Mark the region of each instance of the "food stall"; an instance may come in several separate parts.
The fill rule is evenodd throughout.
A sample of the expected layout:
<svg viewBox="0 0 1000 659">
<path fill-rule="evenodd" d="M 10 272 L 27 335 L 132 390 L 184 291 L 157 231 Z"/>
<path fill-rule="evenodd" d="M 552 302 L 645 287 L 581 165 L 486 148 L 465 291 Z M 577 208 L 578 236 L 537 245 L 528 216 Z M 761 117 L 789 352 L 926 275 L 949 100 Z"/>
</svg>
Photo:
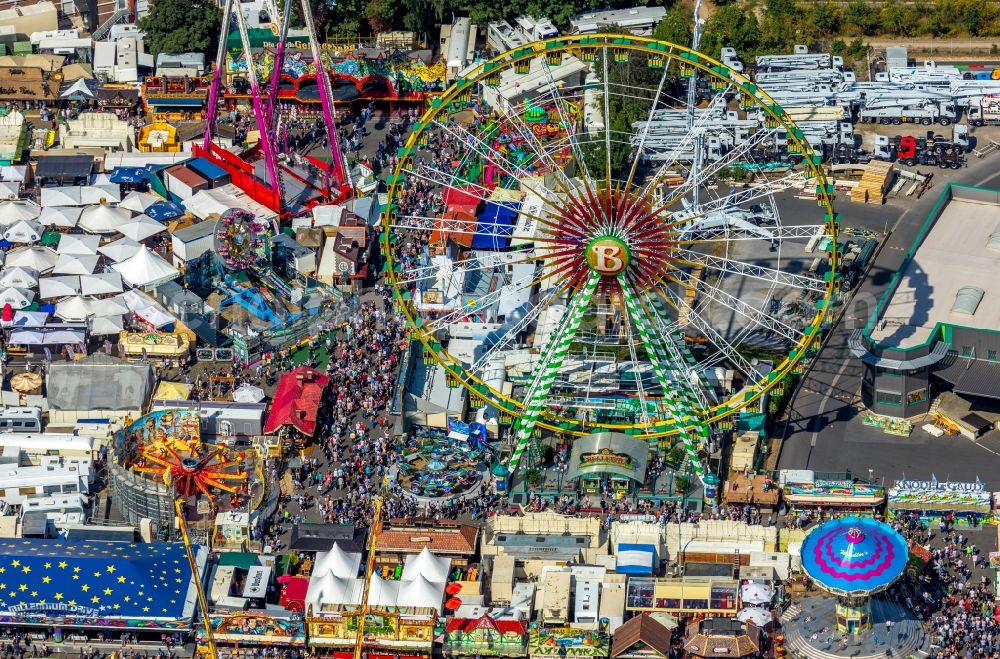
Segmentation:
<svg viewBox="0 0 1000 659">
<path fill-rule="evenodd" d="M 887 513 L 888 519 L 895 519 L 916 512 L 923 522 L 937 522 L 946 518 L 957 524 L 975 525 L 987 521 L 992 513 L 992 495 L 978 478 L 973 482 L 942 482 L 933 477 L 931 481 L 922 481 L 903 479 L 897 480 L 889 491 Z"/>
<path fill-rule="evenodd" d="M 885 500 L 885 491 L 881 485 L 844 479 L 834 480 L 816 478 L 814 472 L 806 470 L 797 470 L 782 478 L 782 499 L 791 512 L 815 511 L 821 514 L 844 513 L 851 513 L 859 515 L 872 515 L 880 509 Z"/>
</svg>

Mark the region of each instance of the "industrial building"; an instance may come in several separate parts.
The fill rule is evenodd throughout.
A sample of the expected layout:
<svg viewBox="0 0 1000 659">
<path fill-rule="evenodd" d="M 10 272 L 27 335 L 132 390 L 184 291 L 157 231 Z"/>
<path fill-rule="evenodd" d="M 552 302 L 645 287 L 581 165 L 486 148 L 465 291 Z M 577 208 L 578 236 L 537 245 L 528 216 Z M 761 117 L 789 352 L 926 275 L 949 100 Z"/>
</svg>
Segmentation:
<svg viewBox="0 0 1000 659">
<path fill-rule="evenodd" d="M 1000 302 L 1000 291 L 993 286 L 994 274 L 1000 266 L 1000 191 L 954 184 L 947 185 L 865 327 L 854 332 L 850 340 L 851 352 L 865 364 L 862 392 L 863 404 L 879 415 L 904 418 L 929 413 L 935 388 L 952 390 L 955 394 L 980 400 L 1000 398 Z"/>
</svg>

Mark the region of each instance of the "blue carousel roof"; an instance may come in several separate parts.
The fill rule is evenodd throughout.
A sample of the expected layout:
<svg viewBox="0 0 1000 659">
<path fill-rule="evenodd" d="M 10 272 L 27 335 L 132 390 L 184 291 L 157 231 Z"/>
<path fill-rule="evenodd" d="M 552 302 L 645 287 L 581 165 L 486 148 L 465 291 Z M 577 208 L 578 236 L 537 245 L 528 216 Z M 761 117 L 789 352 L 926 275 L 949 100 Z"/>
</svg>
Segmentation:
<svg viewBox="0 0 1000 659">
<path fill-rule="evenodd" d="M 821 587 L 837 595 L 867 595 L 886 589 L 896 581 L 904 571 L 908 558 L 908 549 L 905 539 L 888 525 L 873 519 L 857 517 L 847 517 L 828 521 L 814 528 L 804 540 L 801 549 L 801 558 L 804 571 Z"/>
</svg>

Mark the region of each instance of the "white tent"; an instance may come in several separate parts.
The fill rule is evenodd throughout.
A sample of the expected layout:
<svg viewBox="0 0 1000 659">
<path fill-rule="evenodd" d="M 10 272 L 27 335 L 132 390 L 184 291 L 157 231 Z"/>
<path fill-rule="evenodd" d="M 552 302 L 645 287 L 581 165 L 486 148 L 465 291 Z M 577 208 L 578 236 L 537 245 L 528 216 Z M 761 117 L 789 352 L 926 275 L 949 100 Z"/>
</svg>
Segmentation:
<svg viewBox="0 0 1000 659">
<path fill-rule="evenodd" d="M 451 563 L 450 558 L 433 555 L 425 546 L 417 556 L 408 557 L 404 565 L 401 577 L 403 581 L 414 579 L 418 576 L 423 576 L 431 581 L 438 582 L 446 582 Z"/>
<path fill-rule="evenodd" d="M 313 569 L 313 574 L 331 573 L 336 576 L 344 578 L 354 578 L 358 576 L 361 562 L 361 554 L 342 550 L 338 543 L 334 543 L 330 551 L 318 553 Z"/>
<path fill-rule="evenodd" d="M 120 227 L 117 231 L 127 237 L 137 241 L 141 241 L 166 230 L 166 226 L 152 219 L 145 215 L 139 215 Z"/>
<path fill-rule="evenodd" d="M 316 612 L 320 611 L 324 605 L 352 605 L 359 606 L 363 603 L 364 583 L 362 579 L 348 579 L 336 576 L 328 572 L 322 575 L 314 575 L 310 580 L 305 600 L 308 605 L 312 605 Z"/>
<path fill-rule="evenodd" d="M 751 623 L 759 627 L 763 627 L 772 622 L 773 622 L 772 615 L 768 609 L 756 607 L 749 607 L 743 609 L 738 612 L 736 617 L 738 621 Z"/>
<path fill-rule="evenodd" d="M 85 321 L 92 313 L 92 305 L 94 301 L 90 298 L 79 296 L 72 296 L 58 302 L 55 306 L 55 316 L 69 322 L 78 322 Z"/>
<path fill-rule="evenodd" d="M 377 574 L 373 574 L 370 581 L 368 602 L 370 606 L 382 608 L 392 608 L 396 606 L 399 598 L 400 582 L 396 581 L 387 581 Z"/>
<path fill-rule="evenodd" d="M 39 240 L 43 231 L 42 227 L 36 220 L 20 220 L 11 225 L 3 231 L 3 238 L 12 243 L 34 243 Z"/>
<path fill-rule="evenodd" d="M 79 255 L 96 255 L 100 241 L 100 236 L 85 234 L 62 234 L 56 249 L 58 254 Z"/>
<path fill-rule="evenodd" d="M 83 295 L 96 295 L 121 293 L 123 289 L 122 279 L 120 274 L 116 272 L 107 272 L 80 276 L 80 290 Z"/>
<path fill-rule="evenodd" d="M 744 604 L 757 605 L 764 605 L 769 604 L 774 596 L 774 589 L 764 583 L 750 582 L 741 587 L 741 599 Z"/>
<path fill-rule="evenodd" d="M 169 281 L 179 276 L 179 271 L 171 265 L 164 259 L 147 248 L 143 246 L 138 252 L 126 260 L 113 264 L 112 268 L 121 274 L 124 280 L 136 287 L 152 286 Z"/>
<path fill-rule="evenodd" d="M 233 392 L 233 401 L 241 403 L 257 403 L 265 398 L 265 393 L 261 388 L 253 385 L 243 384 Z M 334 548 L 339 547 L 335 543 Z"/>
<path fill-rule="evenodd" d="M 433 583 L 420 574 L 415 579 L 401 581 L 396 604 L 399 607 L 424 608 L 436 608 L 440 613 L 444 593 L 445 581 Z"/>
<path fill-rule="evenodd" d="M 37 286 L 38 282 L 38 272 L 32 268 L 24 267 L 8 267 L 0 272 L 0 286 L 11 286 L 23 288 L 33 288 Z"/>
<path fill-rule="evenodd" d="M 42 208 L 41 215 L 37 218 L 41 225 L 65 228 L 71 228 L 76 226 L 78 222 L 83 209 L 82 207 L 64 206 L 47 206 Z"/>
<path fill-rule="evenodd" d="M 91 98 L 95 98 L 94 91 L 91 90 L 84 78 L 80 78 L 74 82 L 64 91 L 60 93 L 60 98 L 65 99 L 77 94 Z"/>
<path fill-rule="evenodd" d="M 89 325 L 90 335 L 118 335 L 124 328 L 124 321 L 122 316 L 117 314 L 103 317 L 100 316 L 91 318 Z"/>
<path fill-rule="evenodd" d="M 130 313 L 130 309 L 120 296 L 104 298 L 97 301 L 91 308 L 92 313 L 96 317 L 119 315 L 125 315 Z"/>
<path fill-rule="evenodd" d="M 24 182 L 27 175 L 27 165 L 7 165 L 5 166 L 0 166 L 0 180 L 7 182 Z"/>
<path fill-rule="evenodd" d="M 0 225 L 8 226 L 23 220 L 32 220 L 38 217 L 41 211 L 39 205 L 32 201 L 24 200 L 18 201 L 8 200 L 0 202 Z"/>
<path fill-rule="evenodd" d="M 48 321 L 50 313 L 39 311 L 16 311 L 14 317 L 13 326 L 18 327 L 44 327 Z"/>
<path fill-rule="evenodd" d="M 200 190 L 184 203 L 184 208 L 200 219 L 205 220 L 209 215 L 214 214 L 222 215 L 232 209 L 243 209 L 247 206 L 234 196 L 221 189 Z"/>
<path fill-rule="evenodd" d="M 9 200 L 15 200 L 18 198 L 20 190 L 20 183 L 14 182 L 0 181 L 0 199 Z"/>
<path fill-rule="evenodd" d="M 12 267 L 16 266 L 25 267 L 29 267 L 42 274 L 47 273 L 53 269 L 58 259 L 58 256 L 55 251 L 47 247 L 37 246 L 31 246 L 17 249 L 10 251 L 7 255 L 5 263 L 6 267 Z"/>
<path fill-rule="evenodd" d="M 28 306 L 35 297 L 35 293 L 33 290 L 11 287 L 0 289 L 0 307 L 10 304 L 12 308 L 19 309 Z"/>
<path fill-rule="evenodd" d="M 149 206 L 164 201 L 161 197 L 148 193 L 136 191 L 132 191 L 119 203 L 119 207 L 128 209 L 136 213 L 144 213 Z"/>
<path fill-rule="evenodd" d="M 108 183 L 107 184 L 83 186 L 80 193 L 81 199 L 81 203 L 85 205 L 92 204 L 118 203 L 122 200 L 120 185 L 116 184 Z"/>
<path fill-rule="evenodd" d="M 128 209 L 113 207 L 103 203 L 85 208 L 78 223 L 80 227 L 92 233 L 114 233 L 131 219 L 131 213 Z"/>
<path fill-rule="evenodd" d="M 83 205 L 81 201 L 81 188 L 78 186 L 60 186 L 58 187 L 45 187 L 41 188 L 41 204 L 44 207 L 57 206 L 79 206 Z"/>
<path fill-rule="evenodd" d="M 88 275 L 93 273 L 100 258 L 98 255 L 66 254 L 59 254 L 57 262 L 52 272 L 56 274 L 81 275 Z"/>
<path fill-rule="evenodd" d="M 39 285 L 40 297 L 43 299 L 53 299 L 76 295 L 80 293 L 80 276 L 60 276 L 58 277 L 49 277 L 39 280 Z"/>
<path fill-rule="evenodd" d="M 118 262 L 123 261 L 136 254 L 141 249 L 141 245 L 130 238 L 121 238 L 98 248 L 98 251 L 106 256 L 114 262 Z"/>
</svg>

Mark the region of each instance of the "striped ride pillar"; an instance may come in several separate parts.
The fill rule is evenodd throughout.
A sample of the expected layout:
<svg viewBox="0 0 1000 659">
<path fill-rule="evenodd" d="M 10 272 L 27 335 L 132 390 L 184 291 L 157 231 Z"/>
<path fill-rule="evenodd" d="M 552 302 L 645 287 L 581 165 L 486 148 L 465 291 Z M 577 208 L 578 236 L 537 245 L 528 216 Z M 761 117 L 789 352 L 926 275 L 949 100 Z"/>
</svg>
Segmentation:
<svg viewBox="0 0 1000 659">
<path fill-rule="evenodd" d="M 561 326 L 555 336 L 551 338 L 541 360 L 536 367 L 534 378 L 525 400 L 525 412 L 518 421 L 516 433 L 517 442 L 507 466 L 512 475 L 520 460 L 532 442 L 532 435 L 543 410 L 549 393 L 578 330 L 585 312 L 601 279 L 601 275 L 594 271 L 573 299 Z"/>
<path fill-rule="evenodd" d="M 686 370 L 678 370 L 675 360 L 666 344 L 669 338 L 660 336 L 650 328 L 643 309 L 631 288 L 626 281 L 620 280 L 624 300 L 629 314 L 646 348 L 659 383 L 664 390 L 667 412 L 678 428 L 678 433 L 684 445 L 691 468 L 700 480 L 704 479 L 705 471 L 697 452 L 699 443 L 708 437 L 708 427 L 701 418 L 698 412 L 702 407 L 692 384 L 686 375 Z"/>
</svg>

